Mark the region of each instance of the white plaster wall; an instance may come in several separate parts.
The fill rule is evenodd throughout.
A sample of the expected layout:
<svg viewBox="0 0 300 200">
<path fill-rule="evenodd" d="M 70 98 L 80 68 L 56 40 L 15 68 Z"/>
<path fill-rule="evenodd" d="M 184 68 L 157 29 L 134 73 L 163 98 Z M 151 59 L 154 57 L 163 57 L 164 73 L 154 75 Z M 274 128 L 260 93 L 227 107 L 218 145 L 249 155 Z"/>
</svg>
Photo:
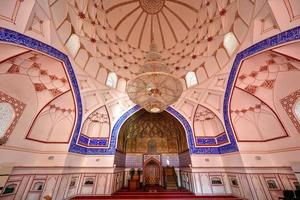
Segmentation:
<svg viewBox="0 0 300 200">
<path fill-rule="evenodd" d="M 246 153 L 240 152 L 221 155 L 191 155 L 192 167 L 250 167 L 287 167 L 291 167 L 295 163 L 299 163 L 300 156 L 300 150 L 288 150 L 290 151 L 276 152 L 272 153 L 264 152 L 259 152 L 255 153 L 255 152 Z"/>
<path fill-rule="evenodd" d="M 12 166 L 64 166 L 69 167 L 67 166 L 75 167 L 73 166 L 81 167 L 85 166 L 92 167 L 113 167 L 114 155 L 103 155 L 99 156 L 95 155 L 91 156 L 71 153 L 54 153 L 56 152 L 50 153 L 51 152 L 45 153 L 35 152 L 21 151 L 17 151 L 10 149 L 5 149 L 0 147 L 0 151 L 1 157 L 0 162 L 0 166 L 8 164 Z"/>
</svg>

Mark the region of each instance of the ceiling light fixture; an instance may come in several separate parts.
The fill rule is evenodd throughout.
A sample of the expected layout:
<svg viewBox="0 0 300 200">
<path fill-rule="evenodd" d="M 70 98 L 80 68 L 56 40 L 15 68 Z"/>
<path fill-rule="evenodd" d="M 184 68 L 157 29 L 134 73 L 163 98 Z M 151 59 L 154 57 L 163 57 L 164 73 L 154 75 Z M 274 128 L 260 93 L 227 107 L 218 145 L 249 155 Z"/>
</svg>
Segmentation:
<svg viewBox="0 0 300 200">
<path fill-rule="evenodd" d="M 176 102 L 180 97 L 182 93 L 183 89 L 181 81 L 170 73 L 170 70 L 167 65 L 164 64 L 161 58 L 161 55 L 158 51 L 155 43 L 153 37 L 152 40 L 149 53 L 146 56 L 146 60 L 144 64 L 141 68 L 137 76 L 133 79 L 128 82 L 126 87 L 126 91 L 131 101 L 139 105 L 143 108 L 149 112 L 154 113 L 158 113 L 164 110 L 170 105 Z"/>
</svg>

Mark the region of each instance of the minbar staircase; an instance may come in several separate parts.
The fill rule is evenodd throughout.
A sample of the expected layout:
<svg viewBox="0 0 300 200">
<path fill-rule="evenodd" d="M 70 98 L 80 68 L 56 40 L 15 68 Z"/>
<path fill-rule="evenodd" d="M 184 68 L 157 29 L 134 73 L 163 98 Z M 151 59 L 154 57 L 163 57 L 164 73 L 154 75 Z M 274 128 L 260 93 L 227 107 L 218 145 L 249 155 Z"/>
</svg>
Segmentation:
<svg viewBox="0 0 300 200">
<path fill-rule="evenodd" d="M 177 183 L 177 179 L 174 167 L 164 167 L 164 174 L 165 188 L 168 190 L 178 189 Z"/>
</svg>

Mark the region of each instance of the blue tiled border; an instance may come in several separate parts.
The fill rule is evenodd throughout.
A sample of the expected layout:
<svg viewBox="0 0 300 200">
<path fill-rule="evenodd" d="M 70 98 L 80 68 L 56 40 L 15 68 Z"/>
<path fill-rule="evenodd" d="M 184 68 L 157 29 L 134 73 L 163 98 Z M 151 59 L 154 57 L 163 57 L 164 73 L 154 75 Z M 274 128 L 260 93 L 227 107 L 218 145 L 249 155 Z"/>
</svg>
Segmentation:
<svg viewBox="0 0 300 200">
<path fill-rule="evenodd" d="M 95 147 L 107 147 L 108 145 L 109 139 L 107 138 L 90 138 L 84 135 L 80 135 L 78 141 L 78 143 L 86 146 Z"/>
<path fill-rule="evenodd" d="M 195 137 L 195 139 L 197 146 L 205 145 L 210 146 L 218 146 L 229 142 L 227 137 L 227 133 L 224 133 L 216 137 L 201 136 Z"/>
<path fill-rule="evenodd" d="M 73 89 L 73 93 L 75 97 L 77 112 L 77 118 L 72 138 L 71 144 L 76 144 L 77 137 L 78 137 L 81 125 L 82 117 L 82 104 L 77 80 L 71 64 L 67 56 L 63 53 L 55 48 L 51 47 L 51 46 L 32 38 L 17 32 L 7 29 L 0 27 L 0 41 L 17 45 L 31 49 L 51 56 L 63 62 L 66 68 L 67 73 Z M 70 151 L 72 151 L 71 149 L 70 147 Z"/>
<path fill-rule="evenodd" d="M 232 91 L 234 86 L 235 78 L 237 74 L 239 67 L 241 63 L 244 59 L 253 55 L 257 53 L 282 44 L 286 43 L 300 39 L 300 26 L 294 28 L 278 34 L 278 35 L 273 36 L 255 44 L 237 54 L 232 67 L 227 84 L 225 92 L 223 107 L 223 111 L 225 127 L 229 137 L 230 141 L 233 142 L 233 140 L 236 146 L 236 144 L 234 134 L 230 121 L 230 111 L 229 113 L 230 105 L 230 99 Z M 221 153 L 227 150 L 222 148 Z M 235 150 L 238 150 L 237 146 Z"/>
<path fill-rule="evenodd" d="M 76 101 L 77 113 L 77 118 L 70 146 L 69 151 L 82 154 L 96 155 L 101 154 L 114 154 L 115 152 L 117 135 L 121 126 L 126 120 L 126 119 L 141 108 L 139 106 L 135 106 L 120 117 L 113 128 L 109 148 L 89 148 L 78 145 L 77 142 L 82 120 L 82 104 L 77 80 L 71 64 L 67 56 L 58 50 L 44 43 L 14 31 L 0 27 L 0 41 L 15 44 L 35 50 L 51 56 L 63 62 L 66 68 L 73 90 Z M 296 40 L 300 40 L 300 27 L 297 27 L 290 30 L 286 31 L 257 43 L 237 54 L 230 72 L 229 79 L 226 88 L 223 105 L 224 121 L 230 143 L 219 147 L 195 147 L 192 129 L 187 120 L 179 113 L 171 107 L 167 107 L 167 111 L 177 118 L 183 125 L 186 131 L 189 144 L 190 153 L 199 154 L 220 154 L 238 151 L 238 149 L 233 130 L 231 126 L 229 108 L 230 98 L 233 86 L 238 69 L 242 60 L 257 53 L 272 47 Z"/>
</svg>

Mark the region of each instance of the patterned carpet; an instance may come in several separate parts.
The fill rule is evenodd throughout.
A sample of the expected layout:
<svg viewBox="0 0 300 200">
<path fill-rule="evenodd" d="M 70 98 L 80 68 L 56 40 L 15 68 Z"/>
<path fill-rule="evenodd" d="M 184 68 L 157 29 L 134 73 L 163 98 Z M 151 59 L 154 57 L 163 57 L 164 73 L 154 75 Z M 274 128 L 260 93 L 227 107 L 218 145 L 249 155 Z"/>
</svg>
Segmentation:
<svg viewBox="0 0 300 200">
<path fill-rule="evenodd" d="M 106 199 L 141 199 L 139 200 L 146 199 L 148 200 L 155 199 L 185 200 L 192 200 L 190 199 L 199 200 L 238 200 L 240 199 L 232 196 L 197 196 L 192 193 L 188 191 L 183 189 L 158 191 L 154 189 L 147 192 L 143 191 L 131 192 L 127 190 L 123 190 L 119 191 L 110 196 L 83 196 L 72 198 L 78 200 L 80 199 L 85 200 Z"/>
</svg>

